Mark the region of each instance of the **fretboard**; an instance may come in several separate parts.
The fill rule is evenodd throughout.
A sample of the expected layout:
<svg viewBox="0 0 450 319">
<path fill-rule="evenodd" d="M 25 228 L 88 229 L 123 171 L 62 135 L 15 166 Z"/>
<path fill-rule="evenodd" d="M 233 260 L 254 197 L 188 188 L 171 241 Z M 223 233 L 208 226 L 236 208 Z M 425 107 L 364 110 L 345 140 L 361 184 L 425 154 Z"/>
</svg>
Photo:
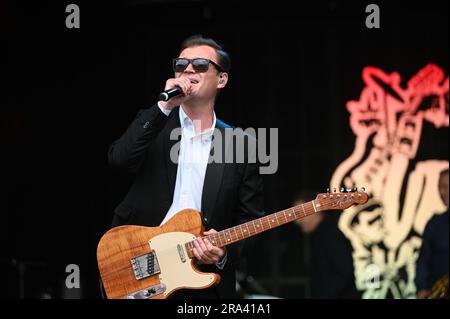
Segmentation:
<svg viewBox="0 0 450 319">
<path fill-rule="evenodd" d="M 303 218 L 313 214 L 317 211 L 315 201 L 311 201 L 306 203 L 292 207 L 288 209 L 268 215 L 258 219 L 253 220 L 243 224 L 229 228 L 211 235 L 205 236 L 214 246 L 221 247 L 228 245 L 247 238 L 277 227 L 286 224 L 295 220 Z M 193 247 L 193 240 L 185 244 L 187 249 L 190 253 Z"/>
</svg>

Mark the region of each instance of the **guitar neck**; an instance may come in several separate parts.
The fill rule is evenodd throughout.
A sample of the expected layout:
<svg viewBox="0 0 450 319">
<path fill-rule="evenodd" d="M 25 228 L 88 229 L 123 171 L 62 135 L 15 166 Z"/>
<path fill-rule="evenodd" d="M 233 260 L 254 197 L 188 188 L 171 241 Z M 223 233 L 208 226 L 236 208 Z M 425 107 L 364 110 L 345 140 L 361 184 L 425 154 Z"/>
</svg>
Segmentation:
<svg viewBox="0 0 450 319">
<path fill-rule="evenodd" d="M 266 231 L 291 222 L 295 220 L 303 218 L 313 214 L 319 210 L 316 205 L 315 201 L 311 201 L 306 203 L 295 206 L 288 209 L 265 216 L 248 222 L 243 224 L 226 229 L 211 235 L 205 236 L 214 246 L 221 247 L 231 244 Z M 187 248 L 191 249 L 194 247 L 192 241 L 186 244 Z"/>
</svg>

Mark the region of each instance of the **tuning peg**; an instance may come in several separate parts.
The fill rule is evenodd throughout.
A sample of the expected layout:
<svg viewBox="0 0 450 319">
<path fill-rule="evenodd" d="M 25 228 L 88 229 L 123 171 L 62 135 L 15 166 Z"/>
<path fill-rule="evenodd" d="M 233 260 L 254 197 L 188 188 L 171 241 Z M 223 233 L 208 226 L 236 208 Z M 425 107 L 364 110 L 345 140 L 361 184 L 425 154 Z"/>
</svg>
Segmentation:
<svg viewBox="0 0 450 319">
<path fill-rule="evenodd" d="M 327 188 L 327 193 L 330 193 L 330 188 Z"/>
<path fill-rule="evenodd" d="M 333 188 L 333 193 L 336 193 L 336 187 Z"/>
<path fill-rule="evenodd" d="M 351 192 L 352 190 L 352 188 L 346 188 L 347 193 L 348 192 Z"/>
<path fill-rule="evenodd" d="M 344 192 L 345 190 L 344 186 L 343 188 L 342 186 L 340 189 L 340 192 Z"/>
<path fill-rule="evenodd" d="M 360 191 L 363 192 L 365 192 L 365 187 L 361 187 Z"/>
</svg>

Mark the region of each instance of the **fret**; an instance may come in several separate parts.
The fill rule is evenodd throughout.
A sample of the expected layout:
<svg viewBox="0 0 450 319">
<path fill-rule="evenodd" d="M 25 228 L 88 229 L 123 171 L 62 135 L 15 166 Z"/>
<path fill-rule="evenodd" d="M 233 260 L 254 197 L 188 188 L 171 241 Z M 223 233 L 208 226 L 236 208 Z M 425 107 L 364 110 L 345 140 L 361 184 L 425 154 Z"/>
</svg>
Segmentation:
<svg viewBox="0 0 450 319">
<path fill-rule="evenodd" d="M 271 228 L 271 220 L 269 216 L 264 217 L 265 219 L 265 221 L 263 221 L 264 230 L 266 230 L 265 223 L 266 221 L 267 223 L 267 227 L 270 228 Z"/>
<path fill-rule="evenodd" d="M 220 232 L 219 233 L 220 245 L 223 246 L 226 242 L 226 240 L 224 240 L 225 236 L 223 231 L 222 231 Z M 221 237 L 223 236 L 224 238 Z"/>
<path fill-rule="evenodd" d="M 236 240 L 238 240 L 242 239 L 242 236 L 241 225 L 237 226 L 234 227 L 236 236 Z M 239 231 L 241 231 L 240 235 L 239 233 L 238 230 Z"/>
<path fill-rule="evenodd" d="M 231 242 L 232 241 L 236 241 L 238 238 L 236 231 L 236 227 L 234 227 L 230 228 Z M 232 231 L 234 233 L 234 237 L 233 239 L 233 234 L 231 234 Z"/>
<path fill-rule="evenodd" d="M 278 219 L 279 217 L 279 213 L 275 214 L 275 215 L 273 220 L 277 222 L 277 226 L 281 225 L 280 224 Z"/>
<path fill-rule="evenodd" d="M 227 244 L 227 233 L 225 229 L 222 233 L 222 238 L 223 236 L 222 240 L 222 244 L 225 245 Z"/>
<path fill-rule="evenodd" d="M 233 241 L 233 233 L 232 235 L 233 228 L 229 228 L 228 231 L 229 236 L 228 239 L 228 243 L 234 242 Z"/>
<path fill-rule="evenodd" d="M 259 220 L 255 221 L 257 222 L 253 222 L 255 223 L 254 228 L 255 226 L 255 233 L 259 233 L 261 230 L 261 224 Z"/>
<path fill-rule="evenodd" d="M 266 223 L 267 221 L 267 226 L 268 228 L 266 229 L 271 228 L 271 222 L 272 218 L 271 220 L 270 216 L 266 216 L 265 218 L 264 216 Z M 265 226 L 264 225 L 264 230 L 266 230 Z"/>
<path fill-rule="evenodd" d="M 286 211 L 284 210 L 283 209 L 283 214 L 285 218 L 286 223 L 290 222 L 289 221 L 286 215 Z"/>
<path fill-rule="evenodd" d="M 264 217 L 262 218 L 261 218 L 255 223 L 257 228 L 258 233 L 264 230 L 264 218 L 267 218 L 265 217 Z"/>
<path fill-rule="evenodd" d="M 271 224 L 273 228 L 274 227 L 276 226 L 275 223 L 276 221 L 279 226 L 278 219 L 278 218 L 277 214 L 272 214 L 272 217 L 268 219 L 270 219 L 270 226 Z"/>
<path fill-rule="evenodd" d="M 228 236 L 227 230 L 224 230 L 223 234 L 224 240 L 224 244 L 225 246 L 228 242 L 229 234 Z"/>
<path fill-rule="evenodd" d="M 242 234 L 243 232 L 243 238 L 249 237 L 250 235 L 248 228 L 248 227 L 247 223 L 246 223 L 242 225 L 243 229 Z"/>
<path fill-rule="evenodd" d="M 264 220 L 266 217 L 266 216 L 261 218 L 255 223 L 256 225 L 258 233 L 259 232 L 260 232 L 265 229 L 264 224 Z"/>
<path fill-rule="evenodd" d="M 253 231 L 252 235 L 256 234 L 257 232 L 256 225 L 254 221 L 252 221 L 248 223 L 249 225 L 253 226 Z"/>
<path fill-rule="evenodd" d="M 245 223 L 246 229 L 247 227 L 248 234 L 250 237 L 251 233 L 248 226 L 249 223 L 247 223 L 249 222 Z"/>
<path fill-rule="evenodd" d="M 254 222 L 252 222 L 248 225 L 251 225 L 253 229 L 252 231 L 252 235 L 254 235 L 258 233 L 258 229 L 256 227 L 256 223 Z"/>
<path fill-rule="evenodd" d="M 238 228 L 240 232 L 240 236 L 238 233 L 238 238 L 239 240 L 245 238 L 242 231 L 242 225 L 238 225 L 240 226 L 237 226 L 237 230 Z"/>
<path fill-rule="evenodd" d="M 237 241 L 239 237 L 238 236 L 236 231 L 236 227 L 232 227 L 231 229 L 230 227 L 231 240 L 232 242 Z"/>
<path fill-rule="evenodd" d="M 225 242 L 229 243 L 231 240 L 231 234 L 229 228 L 228 231 L 228 235 L 226 239 L 228 240 Z"/>
<path fill-rule="evenodd" d="M 218 246 L 216 245 L 221 245 L 220 234 L 221 233 L 216 233 L 215 235 L 214 233 L 214 237 L 215 245 Z"/>
<path fill-rule="evenodd" d="M 217 242 L 217 238 L 216 234 L 212 234 L 214 235 L 207 236 L 209 237 L 209 241 L 210 241 L 212 245 L 216 246 Z"/>
<path fill-rule="evenodd" d="M 246 227 L 245 223 L 244 225 L 243 223 L 240 227 L 241 234 L 242 238 L 246 238 L 248 234 Z"/>
<path fill-rule="evenodd" d="M 301 205 L 304 215 L 305 218 L 307 216 L 306 212 L 304 208 L 304 204 Z"/>
<path fill-rule="evenodd" d="M 310 206 L 308 210 L 308 216 L 314 214 L 316 211 L 314 205 L 313 206 L 312 202 L 310 202 Z"/>
<path fill-rule="evenodd" d="M 246 224 L 242 224 L 241 226 L 241 230 L 243 238 L 245 238 L 249 236 L 248 228 Z"/>
<path fill-rule="evenodd" d="M 314 207 L 314 212 L 317 212 L 314 201 L 312 201 L 313 209 Z"/>
<path fill-rule="evenodd" d="M 275 219 L 274 215 L 270 216 L 267 216 L 268 227 L 271 228 L 275 227 L 274 226 Z"/>
</svg>

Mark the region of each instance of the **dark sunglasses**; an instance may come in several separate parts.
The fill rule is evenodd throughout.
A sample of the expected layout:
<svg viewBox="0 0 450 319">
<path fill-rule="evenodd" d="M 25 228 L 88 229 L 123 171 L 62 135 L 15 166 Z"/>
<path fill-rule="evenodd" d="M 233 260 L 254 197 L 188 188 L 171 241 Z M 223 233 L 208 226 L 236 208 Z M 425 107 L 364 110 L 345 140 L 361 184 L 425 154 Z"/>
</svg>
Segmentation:
<svg viewBox="0 0 450 319">
<path fill-rule="evenodd" d="M 189 64 L 192 64 L 192 66 L 195 71 L 196 72 L 200 73 L 207 72 L 210 64 L 214 65 L 219 72 L 224 72 L 223 68 L 221 67 L 216 63 L 208 59 L 202 58 L 186 59 L 188 58 L 177 58 L 173 59 L 173 68 L 174 72 L 183 72 L 187 68 Z"/>
</svg>

